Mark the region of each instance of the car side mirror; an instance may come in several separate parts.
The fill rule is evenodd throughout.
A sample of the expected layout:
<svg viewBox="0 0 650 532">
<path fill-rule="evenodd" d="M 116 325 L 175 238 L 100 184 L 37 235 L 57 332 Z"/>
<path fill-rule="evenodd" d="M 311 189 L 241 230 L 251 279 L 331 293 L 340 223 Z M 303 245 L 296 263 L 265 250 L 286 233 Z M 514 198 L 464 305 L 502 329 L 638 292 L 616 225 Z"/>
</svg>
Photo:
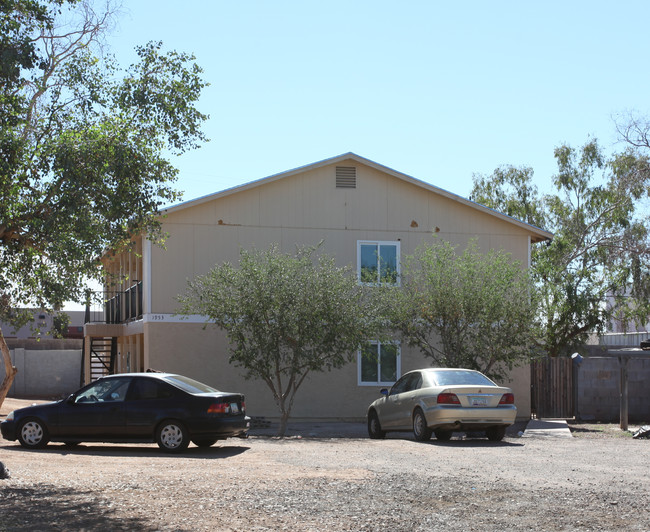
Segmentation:
<svg viewBox="0 0 650 532">
<path fill-rule="evenodd" d="M 70 394 L 66 400 L 66 403 L 70 404 L 74 404 L 75 402 L 75 396 L 74 394 Z"/>
<path fill-rule="evenodd" d="M 389 392 L 387 388 L 383 388 L 380 390 L 380 394 L 386 396 L 390 395 L 389 394 Z"/>
</svg>

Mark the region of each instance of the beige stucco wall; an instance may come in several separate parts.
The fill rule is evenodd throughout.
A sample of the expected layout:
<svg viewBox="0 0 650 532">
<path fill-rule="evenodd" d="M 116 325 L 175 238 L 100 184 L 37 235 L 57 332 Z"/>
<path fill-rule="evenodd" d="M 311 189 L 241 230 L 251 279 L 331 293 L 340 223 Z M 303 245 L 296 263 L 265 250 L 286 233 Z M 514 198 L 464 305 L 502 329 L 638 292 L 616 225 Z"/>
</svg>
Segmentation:
<svg viewBox="0 0 650 532">
<path fill-rule="evenodd" d="M 214 326 L 188 323 L 151 323 L 145 325 L 145 335 L 149 340 L 149 366 L 160 371 L 179 372 L 212 385 L 221 390 L 243 392 L 246 396 L 248 415 L 275 418 L 279 415 L 272 396 L 266 384 L 261 381 L 244 379 L 242 370 L 228 363 L 229 356 L 225 334 Z M 358 420 L 365 416 L 368 405 L 379 396 L 380 386 L 359 386 L 356 353 L 351 363 L 340 369 L 322 373 L 313 373 L 299 390 L 292 412 L 293 419 L 324 418 Z M 519 417 L 530 418 L 530 369 L 526 366 L 515 370 L 512 382 L 499 383 L 512 387 L 515 394 Z M 401 357 L 401 373 L 414 369 L 431 366 L 431 361 L 416 351 L 403 347 Z"/>
<path fill-rule="evenodd" d="M 118 257 L 109 264 L 117 273 L 144 280 L 145 315 L 138 330 L 124 335 L 137 337 L 120 339 L 120 352 L 130 352 L 131 369 L 142 370 L 149 368 L 185 374 L 227 391 L 240 391 L 246 393 L 249 415 L 276 418 L 277 410 L 270 392 L 263 382 L 244 380 L 242 371 L 228 363 L 228 348 L 225 335 L 210 325 L 205 329 L 201 323 L 180 322 L 173 314 L 178 309 L 177 296 L 185 291 L 188 280 L 205 273 L 216 264 L 238 261 L 241 248 L 266 249 L 275 242 L 283 251 L 292 252 L 297 244 L 314 245 L 321 241 L 325 252 L 336 257 L 339 265 L 357 266 L 357 244 L 359 240 L 400 241 L 401 257 L 411 253 L 425 240 L 432 241 L 435 235 L 463 247 L 475 236 L 483 249 L 504 249 L 525 265 L 528 261 L 529 231 L 523 227 L 354 160 L 349 160 L 293 173 L 193 203 L 183 208 L 172 209 L 163 220 L 163 229 L 168 235 L 165 247 L 139 247 L 134 257 Z M 325 373 L 313 373 L 301 388 L 293 409 L 293 418 L 359 419 L 364 417 L 368 404 L 379 396 L 380 386 L 359 386 L 356 354 L 353 362 L 341 369 Z M 530 373 L 528 367 L 515 370 L 510 384 L 515 394 L 520 417 L 530 417 Z M 337 189 L 335 185 L 336 165 L 357 167 L 357 189 Z M 401 373 L 431 364 L 420 353 L 403 346 L 401 357 Z"/>
<path fill-rule="evenodd" d="M 205 273 L 217 263 L 238 261 L 240 247 L 265 249 L 276 242 L 285 252 L 294 250 L 296 244 L 314 245 L 323 240 L 326 252 L 336 257 L 339 264 L 356 266 L 357 240 L 401 241 L 401 255 L 410 254 L 424 240 L 432 240 L 434 231 L 439 237 L 464 246 L 470 238 L 477 237 L 482 249 L 501 248 L 511 252 L 514 259 L 528 264 L 528 233 L 520 227 L 354 161 L 339 163 L 357 166 L 357 189 L 336 189 L 335 184 L 335 165 L 318 168 L 169 213 L 164 221 L 164 229 L 169 235 L 165 249 L 156 246 L 152 248 L 151 290 L 153 312 L 174 312 L 177 308 L 176 297 L 185 290 L 188 280 Z"/>
</svg>

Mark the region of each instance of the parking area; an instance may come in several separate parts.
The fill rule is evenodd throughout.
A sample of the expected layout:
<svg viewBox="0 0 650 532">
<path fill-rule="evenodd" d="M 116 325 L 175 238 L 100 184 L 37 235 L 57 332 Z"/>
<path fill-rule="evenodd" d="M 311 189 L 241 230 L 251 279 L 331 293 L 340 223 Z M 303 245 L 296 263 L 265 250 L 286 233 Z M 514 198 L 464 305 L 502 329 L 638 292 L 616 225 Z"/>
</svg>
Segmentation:
<svg viewBox="0 0 650 532">
<path fill-rule="evenodd" d="M 319 433 L 315 425 L 311 433 L 291 434 L 283 441 L 262 433 L 245 440 L 229 440 L 208 450 L 192 446 L 181 456 L 163 455 L 155 445 L 85 444 L 71 450 L 62 445 L 52 444 L 42 451 L 25 451 L 15 442 L 0 441 L 0 458 L 10 469 L 12 478 L 0 481 L 0 530 L 208 530 L 241 531 L 286 530 L 342 531 L 351 530 L 650 530 L 650 484 L 647 473 L 650 456 L 650 441 L 627 438 L 542 438 L 509 436 L 497 443 L 480 438 L 457 439 L 447 442 L 416 443 L 411 434 L 376 441 L 362 435 L 339 437 Z"/>
<path fill-rule="evenodd" d="M 293 423 L 282 441 L 274 437 L 275 426 L 257 426 L 248 440 L 229 440 L 206 450 L 192 446 L 181 457 L 162 454 L 156 445 L 84 444 L 73 449 L 55 443 L 40 451 L 26 451 L 16 443 L 0 439 L 0 460 L 10 469 L 11 478 L 0 481 L 0 530 L 74 530 L 105 528 L 115 530 L 423 530 L 500 530 L 516 528 L 550 530 L 650 530 L 650 483 L 647 477 L 650 440 L 631 440 L 610 427 L 608 433 L 597 427 L 582 427 L 574 438 L 548 433 L 558 425 L 538 423 L 546 433 L 526 429 L 526 423 L 511 426 L 504 441 L 496 444 L 483 438 L 459 435 L 449 442 L 415 443 L 412 434 L 391 434 L 383 441 L 369 440 L 363 423 Z M 0 415 L 26 403 L 10 399 L 3 406 Z"/>
</svg>

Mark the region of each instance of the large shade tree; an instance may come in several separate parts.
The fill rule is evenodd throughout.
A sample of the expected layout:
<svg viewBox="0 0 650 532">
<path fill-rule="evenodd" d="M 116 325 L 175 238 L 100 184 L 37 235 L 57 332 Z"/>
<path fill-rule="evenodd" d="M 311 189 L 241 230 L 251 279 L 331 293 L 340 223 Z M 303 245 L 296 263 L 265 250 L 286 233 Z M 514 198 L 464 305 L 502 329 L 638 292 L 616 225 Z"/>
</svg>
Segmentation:
<svg viewBox="0 0 650 532">
<path fill-rule="evenodd" d="M 647 252 L 649 245 L 648 233 L 650 226 L 650 192 L 650 120 L 645 117 L 629 113 L 627 117 L 617 122 L 617 130 L 622 140 L 632 147 L 626 154 L 625 160 L 632 160 L 634 170 L 631 174 L 632 180 L 636 178 L 641 186 L 645 187 L 644 202 L 637 202 L 637 211 L 646 211 L 646 217 L 641 224 L 637 223 L 628 233 L 626 240 L 628 246 L 632 249 L 631 274 L 624 296 L 632 296 L 628 302 L 620 305 L 624 310 L 619 314 L 624 321 L 634 321 L 637 326 L 642 327 L 647 324 L 650 319 L 650 256 Z"/>
<path fill-rule="evenodd" d="M 26 317 L 16 310 L 20 305 L 54 309 L 65 301 L 84 301 L 84 279 L 100 277 L 100 257 L 105 249 L 118 249 L 129 244 L 132 235 L 143 231 L 156 241 L 162 237 L 157 218 L 159 207 L 178 198 L 171 185 L 178 173 L 168 159 L 205 140 L 199 126 L 207 118 L 195 107 L 205 83 L 201 79 L 201 71 L 190 54 L 163 52 L 161 43 L 150 43 L 137 48 L 138 62 L 123 70 L 102 49 L 105 33 L 115 17 L 110 7 L 97 14 L 91 3 L 80 0 L 0 0 L 0 319 L 17 324 Z M 0 343 L 6 374 L 0 390 L 1 405 L 15 375 L 4 338 L 0 330 Z"/>
<path fill-rule="evenodd" d="M 629 150 L 607 158 L 595 140 L 577 149 L 564 145 L 555 149 L 558 171 L 552 179 L 552 193 L 541 194 L 533 183 L 532 168 L 502 167 L 489 176 L 475 176 L 472 198 L 478 202 L 555 233 L 552 242 L 539 244 L 532 251 L 531 272 L 541 295 L 539 345 L 549 356 L 569 355 L 585 344 L 589 334 L 605 332 L 613 319 L 620 319 L 624 325 L 636 322 L 646 323 L 649 309 L 649 280 L 647 263 L 650 257 L 649 220 L 643 206 L 647 201 L 650 181 L 647 158 Z"/>
<path fill-rule="evenodd" d="M 478 370 L 493 378 L 500 380 L 507 377 L 507 371 L 530 359 L 535 331 L 536 301 L 532 283 L 526 270 L 507 253 L 501 250 L 480 250 L 476 240 L 471 240 L 463 252 L 445 240 L 438 240 L 420 245 L 413 255 L 405 258 L 402 268 L 402 289 L 393 292 L 393 322 L 408 344 L 416 347 L 436 365 L 443 367 L 460 367 Z"/>
<path fill-rule="evenodd" d="M 333 258 L 318 253 L 315 247 L 299 247 L 295 254 L 282 253 L 276 245 L 265 251 L 241 251 L 238 266 L 227 263 L 215 266 L 210 272 L 191 281 L 186 293 L 180 297 L 181 306 L 180 313 L 204 315 L 226 333 L 230 344 L 230 362 L 243 369 L 245 379 L 260 379 L 267 385 L 280 412 L 279 436 L 284 435 L 297 392 L 310 374 L 339 368 L 350 361 L 359 348 L 369 340 L 381 336 L 385 325 L 377 292 L 360 284 L 350 268 L 337 267 Z"/>
</svg>

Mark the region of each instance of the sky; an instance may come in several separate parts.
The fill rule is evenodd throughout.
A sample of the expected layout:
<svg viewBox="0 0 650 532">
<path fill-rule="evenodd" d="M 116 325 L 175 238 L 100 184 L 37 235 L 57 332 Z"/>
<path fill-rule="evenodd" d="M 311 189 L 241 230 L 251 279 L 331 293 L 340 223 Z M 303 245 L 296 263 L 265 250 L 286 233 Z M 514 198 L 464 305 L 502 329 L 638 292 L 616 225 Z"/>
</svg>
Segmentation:
<svg viewBox="0 0 650 532">
<path fill-rule="evenodd" d="M 183 191 L 185 201 L 351 151 L 385 166 L 468 198 L 474 174 L 490 175 L 499 165 L 531 166 L 535 171 L 535 183 L 545 192 L 556 170 L 553 149 L 565 142 L 577 148 L 595 137 L 608 152 L 624 149 L 616 136 L 615 119 L 631 112 L 650 117 L 647 23 L 650 18 L 650 1 L 484 1 L 444 2 L 436 1 L 188 0 L 135 0 L 125 3 L 107 43 L 124 67 L 135 61 L 134 46 L 161 39 L 167 49 L 193 53 L 209 84 L 197 107 L 211 117 L 203 126 L 210 142 L 171 161 L 180 171 L 177 188 Z"/>
</svg>

